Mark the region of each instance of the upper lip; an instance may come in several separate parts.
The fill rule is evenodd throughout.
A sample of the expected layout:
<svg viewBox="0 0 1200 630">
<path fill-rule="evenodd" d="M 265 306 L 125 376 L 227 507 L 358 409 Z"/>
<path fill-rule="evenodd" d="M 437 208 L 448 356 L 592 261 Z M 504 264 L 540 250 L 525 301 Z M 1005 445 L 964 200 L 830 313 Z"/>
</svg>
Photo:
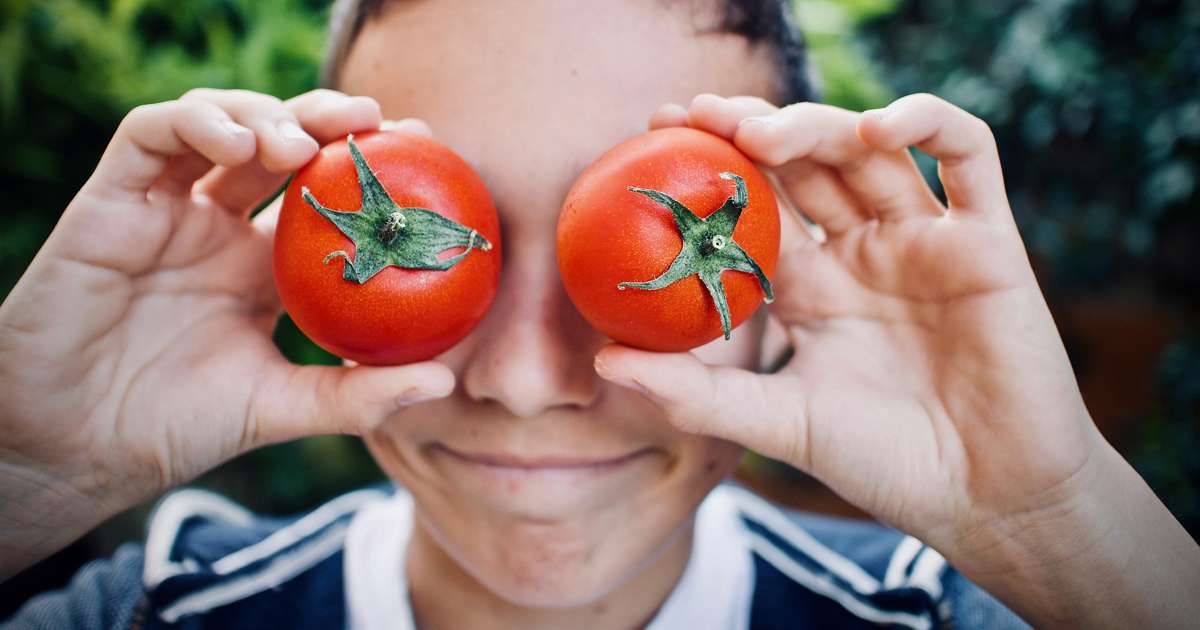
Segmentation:
<svg viewBox="0 0 1200 630">
<path fill-rule="evenodd" d="M 571 469 L 609 466 L 619 464 L 651 451 L 649 447 L 610 457 L 585 457 L 552 455 L 522 456 L 504 453 L 483 453 L 459 451 L 443 445 L 438 445 L 452 456 L 476 464 L 498 467 L 524 469 Z"/>
</svg>

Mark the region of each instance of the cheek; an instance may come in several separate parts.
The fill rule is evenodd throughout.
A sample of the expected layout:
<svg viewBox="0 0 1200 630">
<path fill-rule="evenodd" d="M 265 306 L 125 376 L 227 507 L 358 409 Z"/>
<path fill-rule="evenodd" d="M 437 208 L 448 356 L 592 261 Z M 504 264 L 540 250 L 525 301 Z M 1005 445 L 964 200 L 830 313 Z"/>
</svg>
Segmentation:
<svg viewBox="0 0 1200 630">
<path fill-rule="evenodd" d="M 698 486 L 706 486 L 706 490 L 734 472 L 738 467 L 745 449 L 736 443 L 715 438 L 689 435 L 680 447 L 681 461 L 691 461 L 692 473 L 684 482 Z"/>
</svg>

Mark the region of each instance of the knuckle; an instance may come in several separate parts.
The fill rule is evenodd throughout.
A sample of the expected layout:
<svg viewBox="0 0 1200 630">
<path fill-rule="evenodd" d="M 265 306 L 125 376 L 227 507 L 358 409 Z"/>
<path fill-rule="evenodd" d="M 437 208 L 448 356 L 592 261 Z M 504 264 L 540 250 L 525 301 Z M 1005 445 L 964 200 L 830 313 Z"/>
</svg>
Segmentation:
<svg viewBox="0 0 1200 630">
<path fill-rule="evenodd" d="M 162 102 L 138 105 L 130 110 L 118 125 L 116 135 L 127 135 L 140 129 L 144 129 L 149 125 L 153 125 L 155 121 L 171 116 L 173 110 L 179 106 L 179 101 L 166 101 Z"/>
<path fill-rule="evenodd" d="M 272 95 L 245 89 L 231 89 L 226 91 L 227 94 L 237 99 L 251 102 L 260 103 L 280 104 L 283 102 L 280 99 Z"/>
<path fill-rule="evenodd" d="M 345 410 L 340 410 L 335 419 L 334 429 L 338 434 L 353 436 L 360 436 L 366 433 L 369 423 L 363 418 L 361 413 L 351 413 Z"/>
<path fill-rule="evenodd" d="M 931 93 L 925 92 L 918 92 L 903 98 L 899 101 L 906 101 L 918 106 L 929 107 L 936 107 L 948 104 L 943 99 Z"/>
<path fill-rule="evenodd" d="M 348 384 L 343 375 L 335 370 L 322 370 L 319 374 L 319 378 L 317 390 L 325 404 L 321 408 L 333 410 L 333 416 L 331 420 L 333 429 L 341 434 L 350 435 L 361 435 L 369 423 L 364 416 L 369 406 L 361 404 L 358 396 L 352 396 L 348 389 Z"/>
<path fill-rule="evenodd" d="M 325 88 L 317 88 L 312 90 L 305 92 L 283 102 L 285 106 L 291 110 L 301 110 L 321 106 L 336 99 L 343 98 L 348 98 L 343 93 L 333 90 Z"/>
<path fill-rule="evenodd" d="M 153 116 L 162 110 L 162 103 L 156 103 L 152 104 L 145 104 L 139 105 L 130 110 L 123 120 L 121 125 L 124 126 Z"/>
<path fill-rule="evenodd" d="M 221 109 L 207 101 L 197 100 L 181 100 L 175 102 L 174 109 L 174 114 L 181 117 L 190 118 L 213 115 L 214 109 L 218 110 Z"/>
<path fill-rule="evenodd" d="M 783 120 L 797 120 L 812 116 L 820 110 L 818 105 L 810 102 L 799 102 L 790 104 L 781 109 L 778 115 Z"/>
<path fill-rule="evenodd" d="M 748 109 L 757 112 L 770 113 L 778 110 L 779 108 L 770 102 L 763 98 L 758 96 L 747 96 L 736 96 L 732 100 Z"/>
<path fill-rule="evenodd" d="M 967 121 L 967 127 L 975 140 L 984 143 L 994 143 L 994 135 L 990 126 L 987 122 L 977 116 L 964 111 Z"/>
<path fill-rule="evenodd" d="M 300 96 L 306 96 L 314 98 L 346 97 L 346 95 L 339 91 L 327 88 L 315 88 L 304 93 Z"/>
<path fill-rule="evenodd" d="M 266 113 L 283 112 L 283 115 L 290 116 L 284 102 L 277 97 L 248 90 L 237 89 L 224 91 L 224 96 L 220 99 L 222 106 L 232 112 L 236 112 L 242 116 L 249 117 L 261 116 Z"/>
<path fill-rule="evenodd" d="M 217 90 L 211 88 L 201 87 L 192 88 L 185 92 L 180 98 L 180 100 L 187 100 L 206 99 L 212 97 Z"/>
</svg>

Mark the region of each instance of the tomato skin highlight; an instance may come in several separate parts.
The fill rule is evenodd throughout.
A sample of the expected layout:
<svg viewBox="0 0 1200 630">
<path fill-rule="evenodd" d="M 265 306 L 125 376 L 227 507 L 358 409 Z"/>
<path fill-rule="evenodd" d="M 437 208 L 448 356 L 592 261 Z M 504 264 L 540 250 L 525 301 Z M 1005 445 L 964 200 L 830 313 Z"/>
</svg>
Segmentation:
<svg viewBox="0 0 1200 630">
<path fill-rule="evenodd" d="M 296 174 L 286 190 L 276 229 L 273 264 L 277 290 L 284 307 L 298 327 L 319 346 L 343 358 L 370 365 L 404 364 L 431 359 L 461 341 L 484 317 L 497 291 L 502 257 L 499 222 L 493 202 L 482 180 L 463 159 L 442 144 L 415 134 L 391 131 L 354 134 L 354 140 L 382 185 L 399 207 L 422 207 L 476 230 L 493 244 L 491 251 L 474 250 L 447 271 L 387 267 L 361 285 L 343 278 L 343 262 L 339 259 L 324 263 L 326 256 L 339 249 L 354 254 L 354 243 L 300 197 L 304 186 L 325 206 L 344 211 L 356 211 L 361 205 L 360 187 L 346 140 L 328 144 Z M 457 248 L 442 253 L 441 260 L 464 250 Z"/>
<path fill-rule="evenodd" d="M 560 274 L 569 297 L 580 313 L 595 328 L 615 341 L 643 349 L 668 352 L 687 351 L 724 334 L 715 305 L 698 276 L 692 275 L 660 290 L 617 290 L 618 283 L 653 279 L 669 267 L 684 243 L 669 210 L 642 195 L 628 190 L 630 186 L 666 192 L 702 218 L 717 210 L 733 193 L 733 184 L 719 176 L 723 172 L 734 172 L 746 181 L 749 201 L 733 233 L 733 239 L 759 264 L 769 279 L 773 277 L 779 253 L 780 228 L 778 210 L 770 183 L 749 158 L 724 139 L 690 128 L 667 128 L 644 133 L 615 146 L 583 171 L 566 197 L 557 227 L 557 256 Z M 751 317 L 765 296 L 753 274 L 728 270 L 721 274 L 734 327 Z"/>
</svg>

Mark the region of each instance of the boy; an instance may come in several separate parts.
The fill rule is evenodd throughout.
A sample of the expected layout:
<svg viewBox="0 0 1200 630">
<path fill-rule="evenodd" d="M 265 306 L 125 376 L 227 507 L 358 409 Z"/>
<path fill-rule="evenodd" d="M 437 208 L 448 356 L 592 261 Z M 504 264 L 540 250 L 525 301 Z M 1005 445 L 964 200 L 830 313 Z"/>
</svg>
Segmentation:
<svg viewBox="0 0 1200 630">
<path fill-rule="evenodd" d="M 282 102 L 246 92 L 197 90 L 174 102 L 140 107 L 124 120 L 105 156 L 0 312 L 1 554 L 6 575 L 53 551 L 107 516 L 254 446 L 319 432 L 361 433 L 381 466 L 403 491 L 347 495 L 291 523 L 259 518 L 210 494 L 184 491 L 161 503 L 144 546 L 85 569 L 70 588 L 29 603 L 14 625 L 105 627 L 653 627 L 1005 627 L 1021 621 L 962 577 L 966 574 L 1035 626 L 1183 626 L 1195 618 L 1200 550 L 1092 425 L 1008 210 L 994 145 L 984 124 L 946 103 L 921 94 L 864 114 L 804 103 L 780 109 L 771 104 L 807 97 L 795 42 L 782 27 L 783 1 L 530 1 L 396 0 L 338 3 L 327 75 L 331 88 Z M 391 368 L 291 366 L 276 353 L 268 337 L 278 311 L 269 268 L 273 213 L 245 216 L 325 142 L 377 126 L 386 117 L 410 132 L 431 134 L 466 157 L 487 182 L 502 216 L 506 255 L 500 293 L 481 327 L 436 362 Z M 819 240 L 788 212 L 771 316 L 796 354 L 777 374 L 752 371 L 777 348 L 762 317 L 692 354 L 659 355 L 606 344 L 572 309 L 556 279 L 552 242 L 561 197 L 586 163 L 645 125 L 690 125 L 727 138 L 778 177 L 784 198 L 823 228 Z M 905 532 L 788 514 L 737 488 L 716 485 L 733 470 L 745 446 L 797 465 L 881 520 Z M 906 151 L 914 145 L 940 159 L 949 208 L 929 192 Z"/>
</svg>

